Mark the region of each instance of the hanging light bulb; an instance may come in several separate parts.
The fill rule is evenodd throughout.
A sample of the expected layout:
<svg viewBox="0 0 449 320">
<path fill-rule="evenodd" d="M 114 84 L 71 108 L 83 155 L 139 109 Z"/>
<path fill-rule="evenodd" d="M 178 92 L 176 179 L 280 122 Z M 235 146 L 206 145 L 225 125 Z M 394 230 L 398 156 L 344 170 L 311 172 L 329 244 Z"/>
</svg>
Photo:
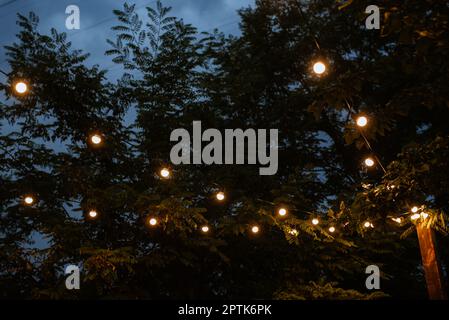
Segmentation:
<svg viewBox="0 0 449 320">
<path fill-rule="evenodd" d="M 98 215 L 97 211 L 95 210 L 91 210 L 90 212 L 89 210 L 88 216 L 93 219 L 95 219 Z"/>
<path fill-rule="evenodd" d="M 15 92 L 19 94 L 25 94 L 28 90 L 28 86 L 25 82 L 21 81 L 15 83 L 14 88 Z"/>
<path fill-rule="evenodd" d="M 156 226 L 158 222 L 156 218 L 150 218 L 148 221 L 149 225 L 154 227 L 155 226 Z"/>
<path fill-rule="evenodd" d="M 33 204 L 34 204 L 35 200 L 32 196 L 26 196 L 24 199 L 24 203 L 29 206 Z"/>
<path fill-rule="evenodd" d="M 399 218 L 392 218 L 393 221 L 399 224 L 401 224 L 403 220 L 401 217 L 397 217 Z"/>
<path fill-rule="evenodd" d="M 421 216 L 422 215 L 415 213 L 417 214 L 413 214 L 411 217 L 411 220 L 416 220 L 420 218 Z"/>
<path fill-rule="evenodd" d="M 289 231 L 290 234 L 294 236 L 296 236 L 300 233 L 295 229 L 293 229 Z"/>
<path fill-rule="evenodd" d="M 283 217 L 287 215 L 287 210 L 285 208 L 281 208 L 278 210 L 278 214 Z"/>
<path fill-rule="evenodd" d="M 201 229 L 202 232 L 204 233 L 208 233 L 210 229 L 209 228 L 208 226 L 203 226 Z"/>
<path fill-rule="evenodd" d="M 371 223 L 368 221 L 367 220 L 364 224 L 364 227 L 367 228 L 371 227 Z"/>
<path fill-rule="evenodd" d="M 420 209 L 416 206 L 414 206 L 413 208 L 412 206 L 411 212 L 413 213 L 417 213 L 419 210 Z"/>
<path fill-rule="evenodd" d="M 366 158 L 364 162 L 367 167 L 373 167 L 375 163 L 373 159 L 371 158 Z"/>
<path fill-rule="evenodd" d="M 332 227 L 329 228 L 329 232 L 334 233 L 336 230 L 336 228 L 332 226 Z"/>
<path fill-rule="evenodd" d="M 429 214 L 424 212 L 422 212 L 420 216 L 421 216 L 422 219 L 427 219 L 429 216 Z"/>
<path fill-rule="evenodd" d="M 326 66 L 323 62 L 319 61 L 318 61 L 314 63 L 313 68 L 314 73 L 318 75 L 322 75 L 326 70 Z"/>
<path fill-rule="evenodd" d="M 218 192 L 216 195 L 217 200 L 222 201 L 225 199 L 225 195 L 224 192 Z"/>
<path fill-rule="evenodd" d="M 163 168 L 160 172 L 161 177 L 166 178 L 164 179 L 168 179 L 170 177 L 170 173 L 169 169 L 165 168 Z"/>
<path fill-rule="evenodd" d="M 367 124 L 368 123 L 368 119 L 364 116 L 359 116 L 361 117 L 358 117 L 356 121 L 357 125 L 357 126 L 361 127 L 365 127 Z"/>
<path fill-rule="evenodd" d="M 102 136 L 98 134 L 93 134 L 92 136 L 91 134 L 90 141 L 92 144 L 97 146 L 101 144 L 103 140 Z"/>
<path fill-rule="evenodd" d="M 318 225 L 319 223 L 319 219 L 315 218 L 313 219 L 312 220 L 312 224 L 314 225 Z"/>
<path fill-rule="evenodd" d="M 251 229 L 252 233 L 256 234 L 259 233 L 260 230 L 258 226 L 253 226 Z"/>
</svg>

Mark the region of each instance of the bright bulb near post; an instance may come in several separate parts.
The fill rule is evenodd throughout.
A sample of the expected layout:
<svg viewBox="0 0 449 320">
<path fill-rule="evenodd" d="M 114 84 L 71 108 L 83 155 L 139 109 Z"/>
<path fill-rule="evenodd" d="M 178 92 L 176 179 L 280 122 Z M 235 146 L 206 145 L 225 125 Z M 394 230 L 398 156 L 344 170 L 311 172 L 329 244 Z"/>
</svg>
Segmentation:
<svg viewBox="0 0 449 320">
<path fill-rule="evenodd" d="M 287 210 L 285 208 L 281 208 L 278 210 L 278 214 L 283 217 L 287 215 Z"/>
<path fill-rule="evenodd" d="M 371 158 L 366 158 L 364 162 L 367 167 L 373 167 L 375 163 L 373 159 Z"/>
<path fill-rule="evenodd" d="M 396 218 L 392 218 L 393 221 L 399 224 L 403 223 L 402 222 L 402 218 L 400 217 Z"/>
<path fill-rule="evenodd" d="M 322 75 L 326 70 L 326 67 L 324 63 L 320 61 L 318 62 L 317 62 L 313 65 L 313 69 L 314 73 L 318 75 Z"/>
<path fill-rule="evenodd" d="M 367 125 L 368 121 L 368 120 L 365 116 L 361 116 L 359 117 L 358 117 L 356 122 L 357 124 L 357 126 L 361 127 L 365 127 Z"/>
<path fill-rule="evenodd" d="M 289 231 L 290 234 L 294 236 L 296 236 L 300 233 L 295 229 L 293 229 Z"/>
<path fill-rule="evenodd" d="M 14 90 L 19 94 L 23 94 L 27 92 L 28 91 L 28 87 L 26 83 L 22 81 L 18 82 L 14 85 Z"/>
</svg>

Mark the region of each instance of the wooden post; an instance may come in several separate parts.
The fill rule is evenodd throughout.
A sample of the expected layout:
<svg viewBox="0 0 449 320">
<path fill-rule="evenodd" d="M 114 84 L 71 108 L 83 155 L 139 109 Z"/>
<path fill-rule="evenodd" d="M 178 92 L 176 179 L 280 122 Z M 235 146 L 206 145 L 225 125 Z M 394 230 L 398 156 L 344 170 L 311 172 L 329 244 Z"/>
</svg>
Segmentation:
<svg viewBox="0 0 449 320">
<path fill-rule="evenodd" d="M 444 279 L 438 258 L 435 237 L 434 233 L 432 229 L 421 224 L 417 225 L 417 232 L 425 275 L 429 298 L 431 300 L 447 300 L 447 295 L 444 286 Z"/>
</svg>

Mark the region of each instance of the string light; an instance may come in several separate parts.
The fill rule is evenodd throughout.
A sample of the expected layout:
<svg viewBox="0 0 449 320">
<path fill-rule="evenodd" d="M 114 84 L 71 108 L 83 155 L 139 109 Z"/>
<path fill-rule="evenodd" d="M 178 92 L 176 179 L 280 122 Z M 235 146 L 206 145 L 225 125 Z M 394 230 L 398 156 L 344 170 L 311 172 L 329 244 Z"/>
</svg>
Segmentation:
<svg viewBox="0 0 449 320">
<path fill-rule="evenodd" d="M 222 201 L 225 199 L 225 194 L 222 192 L 218 192 L 216 195 L 217 200 Z"/>
<path fill-rule="evenodd" d="M 365 127 L 367 124 L 368 123 L 368 119 L 364 116 L 359 116 L 361 117 L 358 117 L 356 121 L 357 125 L 357 126 L 361 127 Z"/>
<path fill-rule="evenodd" d="M 366 158 L 364 162 L 367 167 L 373 167 L 375 163 L 373 159 L 371 158 Z"/>
<path fill-rule="evenodd" d="M 102 135 L 97 134 L 93 134 L 90 138 L 91 143 L 95 145 L 100 145 L 102 143 L 103 139 L 101 136 Z"/>
<path fill-rule="evenodd" d="M 25 82 L 21 81 L 19 81 L 14 85 L 14 89 L 16 93 L 21 94 L 25 94 L 28 90 L 28 86 Z"/>
<path fill-rule="evenodd" d="M 21 94 L 25 94 L 29 89 L 27 84 L 23 81 L 19 81 L 13 86 L 16 93 Z M 316 61 L 313 66 L 314 74 L 321 75 L 326 72 L 326 65 L 320 61 Z M 418 215 L 419 208 L 415 206 L 410 211 L 414 213 L 411 217 L 412 220 L 417 220 L 420 218 L 425 219 L 429 218 L 429 214 L 424 212 Z M 102 135 L 94 134 L 90 138 L 90 142 L 95 145 L 100 145 L 103 141 Z M 365 127 L 368 123 L 368 119 L 364 116 L 360 116 L 355 120 L 358 127 Z M 26 196 L 23 201 L 26 205 L 30 206 L 35 203 L 35 199 L 31 196 Z M 160 171 L 160 175 L 164 178 L 169 178 L 171 174 L 168 168 L 164 168 Z M 364 162 L 367 167 L 372 167 L 375 165 L 375 161 L 371 158 L 366 158 Z M 90 218 L 94 219 L 98 217 L 98 211 L 92 210 L 87 214 Z M 216 195 L 217 200 L 222 201 L 226 198 L 224 192 L 218 192 Z M 150 226 L 155 226 L 159 223 L 156 218 L 150 218 L 148 222 Z M 287 215 L 287 209 L 283 208 L 279 208 L 278 214 L 283 217 Z M 251 231 L 252 233 L 256 234 L 260 232 L 260 228 L 257 226 L 252 226 Z M 207 226 L 202 226 L 200 230 L 204 233 L 208 233 L 211 229 Z M 373 224 L 367 220 L 364 224 L 365 228 L 374 228 Z M 391 219 L 399 224 L 403 222 L 403 218 L 400 217 Z M 319 219 L 315 218 L 312 220 L 312 224 L 316 226 L 320 223 Z M 288 232 L 292 235 L 298 235 L 297 229 L 293 229 Z M 336 232 L 336 227 L 332 226 L 327 230 L 332 233 Z M 393 184 L 391 188 L 392 190 L 395 186 Z"/>
<path fill-rule="evenodd" d="M 156 218 L 150 218 L 148 221 L 148 224 L 149 222 L 150 226 L 154 226 L 153 227 L 157 225 L 158 222 Z"/>
<path fill-rule="evenodd" d="M 160 174 L 163 178 L 168 179 L 170 177 L 170 173 L 169 169 L 165 168 L 163 168 L 160 172 Z"/>
<path fill-rule="evenodd" d="M 278 210 L 278 214 L 283 217 L 287 215 L 287 210 L 285 208 L 281 208 Z"/>
<path fill-rule="evenodd" d="M 98 215 L 97 211 L 95 210 L 91 210 L 88 214 L 89 217 L 93 219 L 95 219 Z"/>
<path fill-rule="evenodd" d="M 429 214 L 424 212 L 422 213 L 421 214 L 421 218 L 423 219 L 427 219 L 429 216 Z"/>
<path fill-rule="evenodd" d="M 32 196 L 26 196 L 24 199 L 24 203 L 29 206 L 33 204 L 34 204 L 35 200 Z"/>
<path fill-rule="evenodd" d="M 315 74 L 319 75 L 323 74 L 326 70 L 326 66 L 323 62 L 319 61 L 316 61 L 313 66 L 313 70 Z"/>
<path fill-rule="evenodd" d="M 401 224 L 403 220 L 401 217 L 397 217 L 399 218 L 392 218 L 393 221 L 399 224 Z"/>
</svg>

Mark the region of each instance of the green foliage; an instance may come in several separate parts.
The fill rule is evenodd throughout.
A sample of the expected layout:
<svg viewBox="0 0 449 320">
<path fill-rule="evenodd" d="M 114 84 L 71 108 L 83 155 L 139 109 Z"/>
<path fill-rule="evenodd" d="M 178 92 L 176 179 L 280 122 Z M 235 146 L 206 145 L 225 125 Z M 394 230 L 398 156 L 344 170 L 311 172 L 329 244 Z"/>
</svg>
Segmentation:
<svg viewBox="0 0 449 320">
<path fill-rule="evenodd" d="M 275 294 L 275 299 L 284 300 L 372 300 L 386 298 L 389 296 L 379 292 L 368 294 L 363 294 L 355 290 L 347 290 L 337 287 L 336 288 L 337 283 L 322 283 L 325 281 L 321 281 L 320 283 L 311 282 L 298 290 L 298 288 L 293 288 L 289 291 L 279 292 Z"/>
</svg>

